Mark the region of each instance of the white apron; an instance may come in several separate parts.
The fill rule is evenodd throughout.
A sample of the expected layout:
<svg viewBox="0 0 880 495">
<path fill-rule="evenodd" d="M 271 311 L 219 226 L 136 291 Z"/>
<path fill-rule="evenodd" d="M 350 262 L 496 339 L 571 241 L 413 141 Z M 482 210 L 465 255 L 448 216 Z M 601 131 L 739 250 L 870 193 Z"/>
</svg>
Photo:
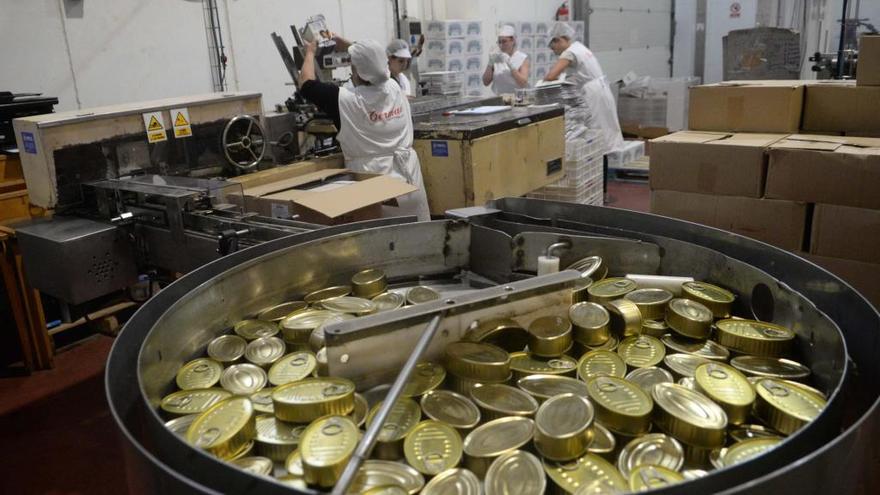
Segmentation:
<svg viewBox="0 0 880 495">
<path fill-rule="evenodd" d="M 338 100 L 340 115 L 340 129 L 337 137 L 345 159 L 346 167 L 355 171 L 388 175 L 399 178 L 419 188 L 419 190 L 398 198 L 399 208 L 382 208 L 387 216 L 414 215 L 421 221 L 430 220 L 427 198 L 421 173 L 419 159 L 413 148 L 413 127 L 409 101 L 396 81 L 390 79 L 376 86 L 357 85 L 353 90 L 340 88 Z"/>
<path fill-rule="evenodd" d="M 493 70 L 492 90 L 496 95 L 507 94 L 513 94 L 519 86 L 517 84 L 511 73 L 510 67 L 506 64 L 500 63 L 495 63 Z M 521 51 L 515 51 L 510 58 L 510 64 L 517 71 L 527 59 L 527 55 Z"/>
<path fill-rule="evenodd" d="M 615 103 L 612 91 L 596 58 L 590 50 L 580 42 L 574 41 L 559 58 L 566 58 L 571 61 L 565 70 L 567 82 L 572 82 L 583 88 L 584 102 L 587 111 L 585 124 L 587 128 L 601 130 L 606 152 L 610 152 L 623 147 L 623 138 L 621 132 Z M 566 56 L 567 53 L 573 56 L 574 60 Z"/>
</svg>

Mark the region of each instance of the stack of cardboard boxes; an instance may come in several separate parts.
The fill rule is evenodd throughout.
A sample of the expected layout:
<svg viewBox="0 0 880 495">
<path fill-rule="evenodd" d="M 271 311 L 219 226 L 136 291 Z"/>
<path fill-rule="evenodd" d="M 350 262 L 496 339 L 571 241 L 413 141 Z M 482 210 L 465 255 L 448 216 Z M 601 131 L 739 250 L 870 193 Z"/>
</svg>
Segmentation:
<svg viewBox="0 0 880 495">
<path fill-rule="evenodd" d="M 652 212 L 713 226 L 757 239 L 800 254 L 840 276 L 880 306 L 880 35 L 862 38 L 858 83 L 835 81 L 742 81 L 694 87 L 690 94 L 689 130 L 665 136 L 651 142 L 651 168 Z"/>
</svg>

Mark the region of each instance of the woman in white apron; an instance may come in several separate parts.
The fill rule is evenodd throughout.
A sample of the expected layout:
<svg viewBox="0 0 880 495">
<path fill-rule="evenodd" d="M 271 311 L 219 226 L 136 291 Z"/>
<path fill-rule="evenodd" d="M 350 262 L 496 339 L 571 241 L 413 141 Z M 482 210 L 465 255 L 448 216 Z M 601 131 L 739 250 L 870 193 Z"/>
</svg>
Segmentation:
<svg viewBox="0 0 880 495">
<path fill-rule="evenodd" d="M 485 86 L 492 85 L 492 90 L 496 95 L 507 94 L 513 94 L 517 88 L 525 88 L 528 84 L 530 63 L 525 53 L 516 49 L 515 31 L 513 26 L 505 25 L 500 28 L 498 39 L 498 50 L 489 55 L 489 63 L 484 72 L 482 79 Z"/>
<path fill-rule="evenodd" d="M 550 47 L 559 58 L 555 65 L 549 70 L 544 80 L 549 81 L 556 80 L 564 72 L 566 82 L 582 87 L 584 97 L 580 103 L 586 108 L 586 128 L 597 129 L 601 131 L 607 153 L 623 146 L 623 140 L 617 115 L 616 106 L 610 86 L 594 54 L 580 42 L 572 40 L 574 36 L 574 29 L 566 23 L 556 22 L 550 33 L 551 38 Z"/>
<path fill-rule="evenodd" d="M 355 171 L 391 175 L 419 188 L 419 190 L 396 199 L 400 207 L 392 210 L 391 215 L 416 215 L 419 221 L 431 220 L 418 157 L 413 148 L 413 129 L 411 112 L 408 99 L 397 82 L 391 79 L 385 49 L 377 41 L 367 40 L 353 43 L 347 50 L 351 56 L 353 89 L 340 88 L 333 84 L 316 81 L 314 65 L 315 43 L 308 44 L 301 74 L 300 90 L 303 96 L 333 118 L 339 130 L 337 137 L 345 159 L 346 167 Z"/>
</svg>

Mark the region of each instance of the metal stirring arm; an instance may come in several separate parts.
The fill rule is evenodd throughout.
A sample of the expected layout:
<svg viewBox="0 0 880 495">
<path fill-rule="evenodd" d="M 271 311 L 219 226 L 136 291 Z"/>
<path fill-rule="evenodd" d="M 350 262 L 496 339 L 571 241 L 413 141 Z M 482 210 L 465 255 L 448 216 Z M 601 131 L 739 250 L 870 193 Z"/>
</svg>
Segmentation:
<svg viewBox="0 0 880 495">
<path fill-rule="evenodd" d="M 379 433 L 382 429 L 395 403 L 399 398 L 414 369 L 431 342 L 440 324 L 443 314 L 439 312 L 430 320 L 426 329 L 422 334 L 415 348 L 394 382 L 372 422 L 356 449 L 352 457 L 349 461 L 332 491 L 332 495 L 345 495 L 354 479 L 364 460 L 368 458 L 376 442 Z"/>
</svg>

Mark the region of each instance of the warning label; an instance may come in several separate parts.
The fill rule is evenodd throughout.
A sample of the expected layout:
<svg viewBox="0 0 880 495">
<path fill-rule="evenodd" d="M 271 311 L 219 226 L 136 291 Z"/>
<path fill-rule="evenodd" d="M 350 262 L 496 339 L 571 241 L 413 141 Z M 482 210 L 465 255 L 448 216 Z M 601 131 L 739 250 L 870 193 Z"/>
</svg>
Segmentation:
<svg viewBox="0 0 880 495">
<path fill-rule="evenodd" d="M 153 143 L 167 141 L 166 128 L 162 112 L 158 111 L 142 114 L 147 134 L 148 142 Z"/>
<path fill-rule="evenodd" d="M 178 108 L 176 109 L 171 109 L 170 114 L 173 119 L 173 127 L 175 138 L 184 138 L 192 136 L 192 130 L 189 116 L 187 108 Z"/>
</svg>

